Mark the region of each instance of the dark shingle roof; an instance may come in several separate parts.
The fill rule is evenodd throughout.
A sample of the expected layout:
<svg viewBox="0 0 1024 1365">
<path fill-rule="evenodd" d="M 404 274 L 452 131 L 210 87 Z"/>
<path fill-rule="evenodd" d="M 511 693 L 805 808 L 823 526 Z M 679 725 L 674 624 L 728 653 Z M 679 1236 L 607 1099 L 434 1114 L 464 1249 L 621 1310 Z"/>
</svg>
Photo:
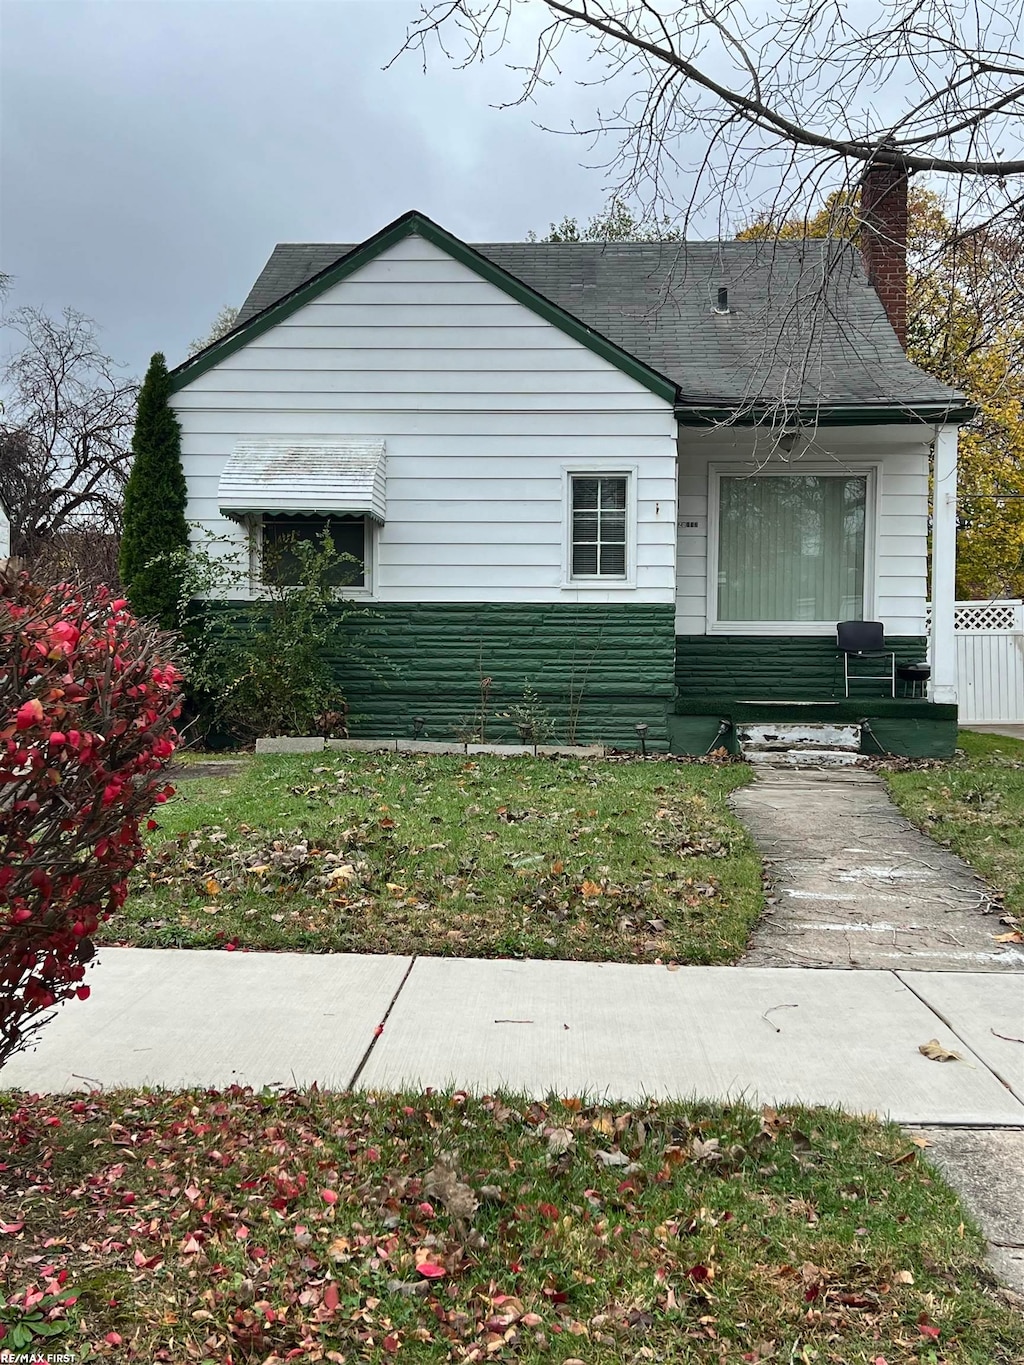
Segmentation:
<svg viewBox="0 0 1024 1365">
<path fill-rule="evenodd" d="M 865 274 L 859 251 L 848 243 L 826 240 L 763 242 L 496 243 L 475 245 L 477 252 L 678 386 L 682 403 L 703 407 L 732 407 L 763 404 L 904 407 L 957 404 L 959 395 L 909 363 Z M 278 244 L 241 308 L 238 323 L 244 324 L 356 248 L 349 244 Z M 728 288 L 728 314 L 715 312 L 719 287 Z"/>
</svg>

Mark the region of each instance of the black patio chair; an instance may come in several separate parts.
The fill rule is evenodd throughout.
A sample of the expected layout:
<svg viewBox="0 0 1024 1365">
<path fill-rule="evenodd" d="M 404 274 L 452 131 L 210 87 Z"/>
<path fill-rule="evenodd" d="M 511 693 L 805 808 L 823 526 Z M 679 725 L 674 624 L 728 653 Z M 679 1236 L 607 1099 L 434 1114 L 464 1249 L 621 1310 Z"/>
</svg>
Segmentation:
<svg viewBox="0 0 1024 1365">
<path fill-rule="evenodd" d="M 837 623 L 837 646 L 843 658 L 845 696 L 849 698 L 851 681 L 856 683 L 880 681 L 889 683 L 889 697 L 895 697 L 896 667 L 895 662 L 895 652 L 885 647 L 884 626 L 881 622 L 855 620 Z M 865 660 L 869 666 L 873 666 L 873 660 L 888 659 L 888 672 L 875 674 L 860 672 L 856 665 L 851 671 L 851 660 L 858 661 Z"/>
</svg>

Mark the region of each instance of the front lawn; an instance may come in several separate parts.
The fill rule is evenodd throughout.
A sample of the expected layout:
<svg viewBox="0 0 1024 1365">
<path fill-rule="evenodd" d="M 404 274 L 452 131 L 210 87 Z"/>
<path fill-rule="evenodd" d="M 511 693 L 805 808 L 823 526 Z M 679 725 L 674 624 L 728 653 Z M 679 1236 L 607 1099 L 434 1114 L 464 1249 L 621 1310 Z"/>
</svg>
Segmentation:
<svg viewBox="0 0 1024 1365">
<path fill-rule="evenodd" d="M 1007 910 L 1016 916 L 1024 912 L 1024 743 L 1007 737 L 961 730 L 956 758 L 944 766 L 913 771 L 882 772 L 894 799 L 907 817 L 935 839 L 948 845 L 1004 894 Z"/>
<path fill-rule="evenodd" d="M 948 1188 L 899 1129 L 818 1111 L 672 1105 L 635 1108 L 438 1094 L 373 1097 L 318 1093 L 256 1094 L 241 1088 L 220 1092 L 126 1092 L 43 1098 L 0 1094 L 0 1273 L 9 1303 L 0 1312 L 8 1334 L 0 1348 L 72 1353 L 78 1359 L 236 1365 L 242 1362 L 514 1362 L 518 1365 L 738 1365 L 742 1362 L 815 1365 L 1007 1365 L 1024 1359 L 1024 1321 L 1003 1303 L 983 1262 L 981 1241 Z"/>
<path fill-rule="evenodd" d="M 752 843 L 725 803 L 729 792 L 750 779 L 747 767 L 735 764 L 328 753 L 308 756 L 256 756 L 234 776 L 181 779 L 176 797 L 162 808 L 149 859 L 136 875 L 128 904 L 104 930 L 104 941 L 144 946 L 538 957 L 582 960 L 728 962 L 739 956 L 762 905 L 761 867 Z"/>
</svg>

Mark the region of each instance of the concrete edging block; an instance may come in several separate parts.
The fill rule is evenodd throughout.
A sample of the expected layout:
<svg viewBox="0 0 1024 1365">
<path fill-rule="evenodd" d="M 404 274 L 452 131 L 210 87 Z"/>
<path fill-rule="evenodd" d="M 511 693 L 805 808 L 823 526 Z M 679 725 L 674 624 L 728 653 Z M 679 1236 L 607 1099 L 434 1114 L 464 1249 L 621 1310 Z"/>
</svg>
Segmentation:
<svg viewBox="0 0 1024 1365">
<path fill-rule="evenodd" d="M 534 747 L 529 745 L 479 744 L 470 744 L 465 747 L 468 755 L 490 755 L 510 757 L 534 757 Z"/>
<path fill-rule="evenodd" d="M 324 751 L 325 743 L 324 737 L 296 737 L 282 736 L 256 739 L 256 754 L 290 754 L 320 752 Z"/>
<path fill-rule="evenodd" d="M 465 756 L 467 747 L 465 743 L 452 742 L 398 739 L 397 744 L 397 752 L 405 753 L 443 754 Z"/>
<path fill-rule="evenodd" d="M 335 750 L 374 753 L 387 752 L 395 752 L 399 741 L 393 740 L 343 739 L 327 739 L 326 744 L 327 750 Z"/>
<path fill-rule="evenodd" d="M 574 757 L 585 758 L 604 757 L 606 753 L 604 745 L 581 746 L 552 744 L 554 745 L 538 745 L 535 752 L 538 757 Z"/>
<path fill-rule="evenodd" d="M 465 744 L 454 742 L 397 739 L 326 739 L 314 736 L 298 737 L 281 736 L 257 739 L 255 751 L 259 754 L 290 754 L 341 751 L 372 753 L 416 753 L 460 756 L 473 755 L 487 755 L 509 757 L 566 757 L 587 758 L 604 757 L 607 751 L 604 746 L 481 744 Z"/>
</svg>

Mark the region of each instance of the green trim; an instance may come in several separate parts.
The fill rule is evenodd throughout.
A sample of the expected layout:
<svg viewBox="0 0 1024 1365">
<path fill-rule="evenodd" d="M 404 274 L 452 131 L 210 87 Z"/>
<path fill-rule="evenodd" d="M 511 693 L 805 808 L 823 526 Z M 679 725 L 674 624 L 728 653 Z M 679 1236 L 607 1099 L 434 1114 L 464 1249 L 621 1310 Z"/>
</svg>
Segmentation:
<svg viewBox="0 0 1024 1365">
<path fill-rule="evenodd" d="M 924 699 L 874 698 L 809 701 L 790 700 L 738 701 L 730 696 L 706 698 L 681 698 L 674 704 L 674 714 L 684 717 L 702 717 L 729 718 L 748 723 L 768 723 L 775 720 L 793 723 L 802 721 L 825 722 L 856 722 L 866 717 L 893 719 L 910 719 L 956 721 L 958 709 L 955 704 L 934 703 Z"/>
<path fill-rule="evenodd" d="M 974 405 L 962 401 L 955 404 L 911 404 L 887 407 L 794 407 L 785 413 L 789 420 L 802 426 L 813 427 L 909 424 L 934 425 L 962 424 L 973 420 L 980 410 Z M 678 424 L 689 427 L 705 427 L 725 424 L 744 427 L 780 425 L 777 407 L 754 406 L 742 411 L 738 407 L 689 405 L 678 401 L 675 412 Z"/>
<path fill-rule="evenodd" d="M 408 236 L 419 235 L 596 354 L 668 402 L 675 402 L 678 392 L 677 384 L 650 368 L 598 332 L 590 328 L 417 211 L 410 211 L 299 287 L 188 360 L 171 372 L 171 393 L 177 391 L 289 316 Z"/>
<path fill-rule="evenodd" d="M 174 393 L 292 314 L 408 236 L 421 236 L 484 279 L 666 401 L 674 403 L 677 421 L 684 426 L 712 426 L 724 423 L 741 426 L 778 425 L 778 406 L 760 405 L 688 403 L 681 398 L 678 385 L 499 266 L 418 211 L 407 212 L 328 267 L 170 372 L 170 393 Z M 952 404 L 929 403 L 884 407 L 795 407 L 786 415 L 809 426 L 864 425 L 920 423 L 930 425 L 969 422 L 980 410 L 965 400 Z"/>
</svg>

